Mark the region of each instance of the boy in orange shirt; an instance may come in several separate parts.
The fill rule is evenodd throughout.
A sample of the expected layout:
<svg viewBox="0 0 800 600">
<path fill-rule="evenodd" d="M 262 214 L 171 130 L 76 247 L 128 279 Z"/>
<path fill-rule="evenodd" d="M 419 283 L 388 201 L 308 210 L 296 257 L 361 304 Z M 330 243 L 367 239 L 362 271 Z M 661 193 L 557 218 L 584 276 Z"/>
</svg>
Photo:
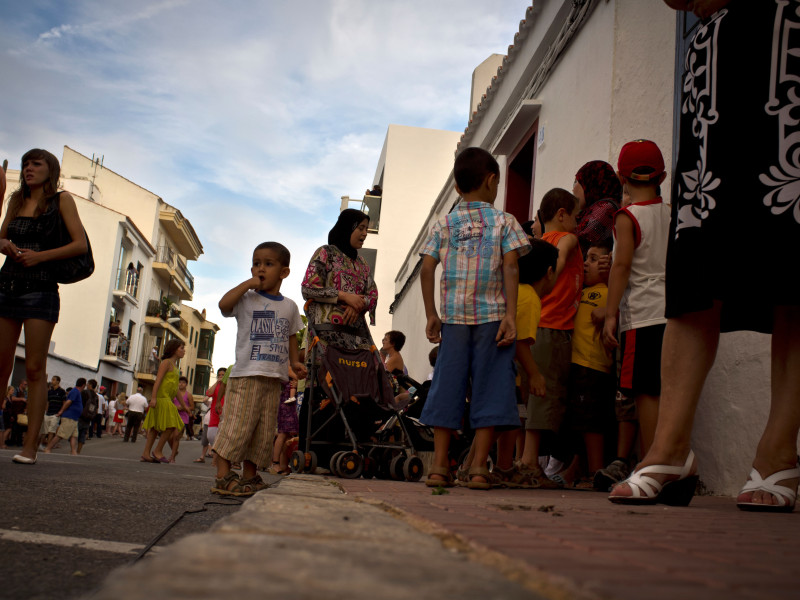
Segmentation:
<svg viewBox="0 0 800 600">
<path fill-rule="evenodd" d="M 541 316 L 532 355 L 545 382 L 545 395 L 540 397 L 530 395 L 528 402 L 525 443 L 520 469 L 535 478 L 544 486 L 549 482 L 537 464 L 543 431 L 558 432 L 564 417 L 568 378 L 571 363 L 572 347 L 571 339 L 575 314 L 579 306 L 584 274 L 583 258 L 575 231 L 579 209 L 578 198 L 565 190 L 556 188 L 546 193 L 542 200 L 539 210 L 544 227 L 542 239 L 558 249 L 555 287 L 542 301 Z"/>
</svg>

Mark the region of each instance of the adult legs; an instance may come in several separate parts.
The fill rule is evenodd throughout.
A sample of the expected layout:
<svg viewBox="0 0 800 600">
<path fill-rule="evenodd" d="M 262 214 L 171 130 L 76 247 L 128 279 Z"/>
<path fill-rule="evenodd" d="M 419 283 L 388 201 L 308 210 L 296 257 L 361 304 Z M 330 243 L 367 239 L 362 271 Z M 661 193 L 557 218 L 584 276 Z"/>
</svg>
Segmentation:
<svg viewBox="0 0 800 600">
<path fill-rule="evenodd" d="M 690 441 L 697 404 L 707 375 L 715 359 L 719 338 L 720 304 L 716 302 L 711 309 L 692 313 L 668 320 L 662 345 L 662 384 L 657 423 L 652 445 L 638 467 L 660 465 L 683 466 L 690 449 Z M 631 488 L 624 483 L 613 488 L 611 496 L 632 496 Z M 654 473 L 649 475 L 655 479 L 666 480 L 669 476 L 659 476 Z"/>
<path fill-rule="evenodd" d="M 22 326 L 22 322 L 6 318 L 0 318 L 0 385 L 4 397 L 8 386 L 13 367 L 16 347 L 19 339 Z"/>
<path fill-rule="evenodd" d="M 156 431 L 154 427 L 150 427 L 147 431 L 146 441 L 144 449 L 141 457 L 149 460 L 152 454 L 152 449 L 158 432 Z"/>
<path fill-rule="evenodd" d="M 158 442 L 153 452 L 153 456 L 157 459 L 163 458 L 163 451 L 164 445 L 169 441 L 172 448 L 172 444 L 171 442 L 175 433 L 175 429 L 173 426 L 172 428 L 168 428 L 163 432 L 162 432 Z M 148 435 L 148 442 L 149 440 L 149 433 Z"/>
<path fill-rule="evenodd" d="M 772 339 L 771 384 L 771 403 L 769 417 L 756 451 L 753 466 L 764 478 L 778 471 L 793 468 L 797 463 L 797 439 L 800 428 L 800 307 L 776 307 Z M 759 491 L 740 495 L 738 501 L 771 504 L 778 504 L 774 496 L 766 492 Z M 794 489 L 797 485 L 797 479 L 779 482 Z"/>
<path fill-rule="evenodd" d="M 28 458 L 35 458 L 38 448 L 38 432 L 40 431 L 47 405 L 47 393 L 46 368 L 47 354 L 52 333 L 55 323 L 38 319 L 28 319 L 24 321 L 25 333 L 26 363 L 26 374 L 29 385 L 27 405 L 28 423 L 28 430 L 36 435 L 26 435 L 21 454 Z"/>
</svg>

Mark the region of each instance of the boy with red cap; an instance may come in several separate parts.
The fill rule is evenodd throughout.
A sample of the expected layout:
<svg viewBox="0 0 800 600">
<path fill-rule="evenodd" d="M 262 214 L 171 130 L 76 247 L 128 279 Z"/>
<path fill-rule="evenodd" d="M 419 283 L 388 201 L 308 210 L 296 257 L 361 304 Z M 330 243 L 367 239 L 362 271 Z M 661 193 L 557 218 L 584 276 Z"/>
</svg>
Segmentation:
<svg viewBox="0 0 800 600">
<path fill-rule="evenodd" d="M 623 185 L 624 196 L 629 196 L 630 202 L 615 214 L 613 263 L 609 276 L 607 308 L 602 336 L 604 345 L 610 350 L 620 346 L 621 363 L 619 387 L 623 394 L 635 398 L 643 447 L 645 454 L 653 441 L 657 419 L 661 384 L 660 376 L 661 348 L 665 325 L 665 283 L 666 253 L 670 220 L 670 208 L 660 197 L 660 185 L 666 177 L 664 161 L 660 150 L 653 141 L 637 140 L 623 145 L 618 160 L 618 174 Z"/>
</svg>

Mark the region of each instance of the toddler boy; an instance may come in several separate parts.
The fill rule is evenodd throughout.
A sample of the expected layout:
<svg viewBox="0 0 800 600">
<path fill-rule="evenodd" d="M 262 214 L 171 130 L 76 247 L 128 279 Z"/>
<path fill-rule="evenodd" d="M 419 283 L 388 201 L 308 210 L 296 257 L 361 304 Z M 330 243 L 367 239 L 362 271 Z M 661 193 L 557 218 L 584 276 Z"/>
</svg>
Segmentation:
<svg viewBox="0 0 800 600">
<path fill-rule="evenodd" d="M 249 496 L 266 486 L 256 469 L 270 465 L 282 382 L 287 381 L 289 364 L 303 378 L 307 371 L 299 359 L 295 333 L 304 328 L 296 303 L 280 294 L 281 283 L 289 274 L 290 252 L 278 242 L 264 242 L 254 249 L 251 270 L 252 277 L 226 293 L 218 304 L 224 317 L 236 316 L 237 324 L 236 358 L 227 382 L 225 410 L 214 445 L 217 463 L 217 476 L 212 492 L 224 495 Z M 241 462 L 243 471 L 241 479 L 231 469 L 231 462 Z"/>
</svg>

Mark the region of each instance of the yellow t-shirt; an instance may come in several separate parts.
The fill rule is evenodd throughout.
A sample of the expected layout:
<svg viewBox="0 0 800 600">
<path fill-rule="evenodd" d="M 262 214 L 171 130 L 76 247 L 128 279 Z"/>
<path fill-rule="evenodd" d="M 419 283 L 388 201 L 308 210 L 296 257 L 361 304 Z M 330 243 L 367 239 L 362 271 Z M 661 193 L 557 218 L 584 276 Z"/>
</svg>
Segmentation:
<svg viewBox="0 0 800 600">
<path fill-rule="evenodd" d="M 587 287 L 583 289 L 579 306 L 575 317 L 572 344 L 572 363 L 587 367 L 602 372 L 611 373 L 613 364 L 613 358 L 607 354 L 602 343 L 600 333 L 594 326 L 591 319 L 591 313 L 596 307 L 606 307 L 608 290 L 606 284 L 600 283 L 591 287 Z"/>
<path fill-rule="evenodd" d="M 531 285 L 521 283 L 518 287 L 518 293 L 516 319 L 517 340 L 533 339 L 535 343 L 538 326 L 541 314 L 541 300 L 536 292 Z M 517 387 L 523 386 L 522 378 L 524 371 L 517 363 L 517 375 L 515 379 Z M 527 381 L 523 384 L 527 387 Z"/>
<path fill-rule="evenodd" d="M 541 314 L 541 300 L 532 286 L 527 284 L 520 284 L 518 287 L 518 293 L 516 317 L 517 340 L 522 340 L 531 338 L 535 341 L 538 326 Z"/>
</svg>

